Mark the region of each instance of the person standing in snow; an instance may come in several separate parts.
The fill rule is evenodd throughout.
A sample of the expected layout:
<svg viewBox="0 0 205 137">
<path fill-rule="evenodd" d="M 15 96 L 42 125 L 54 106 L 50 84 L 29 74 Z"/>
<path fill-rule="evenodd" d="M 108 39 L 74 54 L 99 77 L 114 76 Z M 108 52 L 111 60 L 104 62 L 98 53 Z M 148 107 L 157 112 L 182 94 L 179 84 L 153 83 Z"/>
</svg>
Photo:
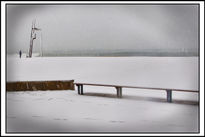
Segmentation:
<svg viewBox="0 0 205 137">
<path fill-rule="evenodd" d="M 19 53 L 20 59 L 21 57 L 22 53 L 20 49 Z"/>
</svg>

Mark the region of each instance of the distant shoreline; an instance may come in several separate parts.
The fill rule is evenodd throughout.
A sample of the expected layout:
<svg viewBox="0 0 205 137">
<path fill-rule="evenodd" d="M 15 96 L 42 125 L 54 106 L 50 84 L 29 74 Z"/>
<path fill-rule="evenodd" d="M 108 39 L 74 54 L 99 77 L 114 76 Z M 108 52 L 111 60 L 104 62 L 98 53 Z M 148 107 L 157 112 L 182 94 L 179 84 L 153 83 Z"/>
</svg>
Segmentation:
<svg viewBox="0 0 205 137">
<path fill-rule="evenodd" d="M 107 54 L 109 53 L 105 54 L 104 53 L 102 54 L 95 53 L 89 54 L 84 53 L 78 54 L 70 54 L 72 53 L 64 54 L 59 54 L 51 53 L 53 54 L 47 53 L 42 55 L 42 56 L 38 53 L 33 53 L 33 57 L 198 57 L 200 56 L 196 53 L 187 54 L 189 53 L 137 53 L 133 54 L 121 53 Z M 19 54 L 8 54 L 8 53 L 5 55 L 10 56 L 19 56 Z M 26 57 L 26 55 L 27 54 L 23 53 L 22 57 Z"/>
</svg>

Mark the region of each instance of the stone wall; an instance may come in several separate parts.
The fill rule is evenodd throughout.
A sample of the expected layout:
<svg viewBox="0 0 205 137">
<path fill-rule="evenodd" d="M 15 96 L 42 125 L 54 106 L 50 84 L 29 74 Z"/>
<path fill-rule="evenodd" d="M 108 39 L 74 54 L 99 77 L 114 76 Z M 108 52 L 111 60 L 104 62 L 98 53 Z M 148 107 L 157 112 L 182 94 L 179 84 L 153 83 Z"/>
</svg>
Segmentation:
<svg viewBox="0 0 205 137">
<path fill-rule="evenodd" d="M 46 90 L 74 90 L 75 86 L 74 85 L 74 80 L 69 80 L 65 81 L 24 81 L 8 82 L 6 84 L 6 90 L 9 91 L 29 91 Z"/>
</svg>

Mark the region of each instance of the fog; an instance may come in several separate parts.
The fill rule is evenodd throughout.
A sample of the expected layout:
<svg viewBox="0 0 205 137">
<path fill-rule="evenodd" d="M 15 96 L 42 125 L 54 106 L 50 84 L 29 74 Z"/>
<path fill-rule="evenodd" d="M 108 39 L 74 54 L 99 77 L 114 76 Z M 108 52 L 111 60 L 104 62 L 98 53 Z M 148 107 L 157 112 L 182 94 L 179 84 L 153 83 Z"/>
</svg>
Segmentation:
<svg viewBox="0 0 205 137">
<path fill-rule="evenodd" d="M 43 55 L 48 56 L 56 55 L 57 56 L 85 56 L 89 55 L 98 56 L 110 56 L 114 55 L 119 56 L 123 55 L 127 56 L 132 55 L 182 55 L 194 56 L 198 55 L 198 5 L 16 5 L 8 4 L 7 9 L 7 53 L 10 54 L 16 53 L 20 50 L 27 53 L 29 48 L 31 27 L 33 19 L 36 19 L 36 27 L 43 29 L 37 33 L 37 37 L 34 43 L 33 52 L 40 52 L 40 45 L 42 45 Z"/>
</svg>

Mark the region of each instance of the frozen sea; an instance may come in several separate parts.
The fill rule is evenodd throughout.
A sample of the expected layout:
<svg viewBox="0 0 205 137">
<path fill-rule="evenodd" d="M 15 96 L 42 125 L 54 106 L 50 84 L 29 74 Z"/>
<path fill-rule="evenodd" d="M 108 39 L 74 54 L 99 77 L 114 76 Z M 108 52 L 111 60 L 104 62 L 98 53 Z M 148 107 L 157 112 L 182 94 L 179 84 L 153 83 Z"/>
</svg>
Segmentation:
<svg viewBox="0 0 205 137">
<path fill-rule="evenodd" d="M 7 92 L 7 132 L 66 132 L 70 133 L 75 132 L 81 133 L 88 132 L 133 132 L 137 133 L 160 132 L 199 132 L 199 118 L 198 94 L 186 92 L 173 92 L 173 103 L 166 103 L 166 92 L 154 90 L 134 89 L 123 88 L 123 98 L 116 98 L 116 90 L 113 88 L 104 87 L 84 86 L 85 95 L 78 95 L 76 90 L 52 91 L 37 91 Z M 141 86 L 167 88 L 198 90 L 199 75 L 198 68 L 198 57 L 41 57 L 27 58 L 7 57 L 7 81 L 16 81 L 55 80 L 69 80 L 73 79 L 77 82 L 126 85 L 135 86 Z"/>
</svg>

